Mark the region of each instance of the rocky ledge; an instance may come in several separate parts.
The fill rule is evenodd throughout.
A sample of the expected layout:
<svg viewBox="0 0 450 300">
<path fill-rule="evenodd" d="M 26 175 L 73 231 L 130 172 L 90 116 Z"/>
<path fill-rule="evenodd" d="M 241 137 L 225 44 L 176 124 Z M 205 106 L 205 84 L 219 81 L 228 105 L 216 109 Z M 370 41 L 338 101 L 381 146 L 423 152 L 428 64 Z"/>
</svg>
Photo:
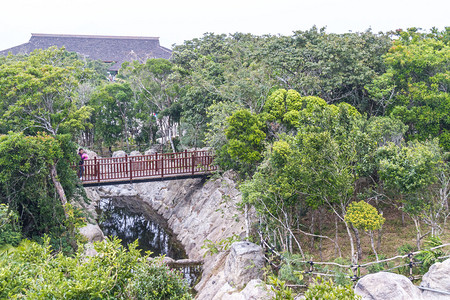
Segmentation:
<svg viewBox="0 0 450 300">
<path fill-rule="evenodd" d="M 86 188 L 89 198 L 95 201 L 103 197 L 136 197 L 148 204 L 168 221 L 168 225 L 183 245 L 190 260 L 203 261 L 203 267 L 202 280 L 194 287 L 197 291 L 196 299 L 203 300 L 211 300 L 240 299 L 244 300 L 257 299 L 270 299 L 271 295 L 261 280 L 262 276 L 261 270 L 264 263 L 264 258 L 262 248 L 249 242 L 238 242 L 233 244 L 229 250 L 216 253 L 208 252 L 203 246 L 208 239 L 212 244 L 233 236 L 238 236 L 243 239 L 248 233 L 248 225 L 252 217 L 251 213 L 242 211 L 237 205 L 241 199 L 235 184 L 232 173 L 227 173 L 215 180 L 193 179 L 166 181 Z"/>
</svg>

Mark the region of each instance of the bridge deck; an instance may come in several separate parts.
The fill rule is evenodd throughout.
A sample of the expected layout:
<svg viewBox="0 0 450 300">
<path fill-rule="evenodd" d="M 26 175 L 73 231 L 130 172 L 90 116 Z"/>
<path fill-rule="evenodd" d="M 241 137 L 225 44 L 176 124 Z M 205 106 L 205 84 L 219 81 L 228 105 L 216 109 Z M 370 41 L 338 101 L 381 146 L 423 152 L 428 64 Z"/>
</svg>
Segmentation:
<svg viewBox="0 0 450 300">
<path fill-rule="evenodd" d="M 216 170 L 217 166 L 213 165 L 213 156 L 207 151 L 186 151 L 175 153 L 157 153 L 149 155 L 135 156 L 128 156 L 112 158 L 97 158 L 85 160 L 83 174 L 81 180 L 84 186 L 117 184 L 124 183 L 149 181 L 164 180 L 169 180 L 204 176 Z"/>
</svg>

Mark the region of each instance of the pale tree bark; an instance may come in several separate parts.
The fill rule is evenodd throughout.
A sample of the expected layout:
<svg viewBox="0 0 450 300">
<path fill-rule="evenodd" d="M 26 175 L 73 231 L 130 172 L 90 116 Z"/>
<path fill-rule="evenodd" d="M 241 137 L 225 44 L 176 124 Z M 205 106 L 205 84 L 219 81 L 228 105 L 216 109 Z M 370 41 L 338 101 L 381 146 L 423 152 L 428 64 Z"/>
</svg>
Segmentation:
<svg viewBox="0 0 450 300">
<path fill-rule="evenodd" d="M 56 163 L 54 163 L 54 164 L 50 166 L 50 175 L 53 183 L 58 194 L 58 195 L 63 207 L 66 219 L 68 219 L 68 214 L 66 209 L 67 199 L 63 188 L 58 178 L 56 166 Z"/>
<path fill-rule="evenodd" d="M 371 244 L 372 249 L 376 257 L 376 258 L 377 263 L 379 259 L 378 256 L 374 243 L 374 236 L 373 231 L 369 230 L 368 234 L 370 238 Z"/>
</svg>

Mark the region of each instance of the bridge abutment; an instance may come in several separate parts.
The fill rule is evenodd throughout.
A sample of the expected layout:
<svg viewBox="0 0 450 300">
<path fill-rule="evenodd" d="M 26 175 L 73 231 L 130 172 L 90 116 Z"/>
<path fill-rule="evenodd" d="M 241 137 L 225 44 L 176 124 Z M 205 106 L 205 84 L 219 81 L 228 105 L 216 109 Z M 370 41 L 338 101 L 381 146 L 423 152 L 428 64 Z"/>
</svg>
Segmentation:
<svg viewBox="0 0 450 300">
<path fill-rule="evenodd" d="M 179 180 L 139 183 L 113 186 L 90 187 L 86 188 L 88 195 L 97 195 L 101 197 L 136 197 L 148 204 L 163 217 L 167 220 L 169 227 L 175 234 L 184 247 L 190 260 L 203 260 L 203 273 L 201 281 L 195 287 L 198 292 L 196 299 L 213 299 L 212 296 L 217 295 L 224 285 L 229 289 L 234 289 L 226 283 L 224 272 L 225 264 L 228 255 L 228 251 L 218 253 L 211 255 L 207 253 L 208 249 L 203 246 L 208 239 L 212 243 L 217 243 L 229 237 L 238 236 L 244 239 L 248 230 L 247 225 L 249 220 L 245 220 L 245 214 L 237 205 L 241 199 L 240 193 L 237 189 L 231 173 L 226 173 L 223 177 L 213 180 L 207 180 L 203 178 L 196 178 Z M 248 214 L 248 218 L 252 218 L 252 214 Z"/>
</svg>

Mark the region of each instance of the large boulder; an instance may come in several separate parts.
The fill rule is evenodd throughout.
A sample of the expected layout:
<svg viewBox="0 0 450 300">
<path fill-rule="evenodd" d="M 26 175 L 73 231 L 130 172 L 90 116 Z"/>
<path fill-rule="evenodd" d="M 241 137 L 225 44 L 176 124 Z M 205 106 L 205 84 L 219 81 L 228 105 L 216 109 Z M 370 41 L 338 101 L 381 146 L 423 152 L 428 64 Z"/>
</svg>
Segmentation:
<svg viewBox="0 0 450 300">
<path fill-rule="evenodd" d="M 419 300 L 424 299 L 420 290 L 405 276 L 397 274 L 385 272 L 378 272 L 380 273 L 370 274 L 365 276 L 359 280 L 355 288 L 355 292 L 363 297 L 364 300 L 387 300 L 385 299 L 394 300 Z"/>
<path fill-rule="evenodd" d="M 227 258 L 224 271 L 226 281 L 232 286 L 238 289 L 245 287 L 245 285 L 253 279 L 261 279 L 263 274 L 262 268 L 263 269 L 265 260 L 262 247 L 252 243 L 244 241 L 245 242 L 237 242 L 232 244 L 230 251 L 230 253 Z"/>
<path fill-rule="evenodd" d="M 119 150 L 121 151 L 117 151 L 113 152 L 112 157 L 114 158 L 121 157 L 125 157 L 126 153 L 125 151 Z"/>
<path fill-rule="evenodd" d="M 240 293 L 242 295 L 243 295 L 246 300 L 266 300 L 273 299 L 275 295 L 273 291 L 270 290 L 270 286 L 268 286 L 260 279 L 252 279 Z"/>
<path fill-rule="evenodd" d="M 158 152 L 157 151 L 157 150 L 153 148 L 146 150 L 144 154 L 145 155 L 152 155 Z"/>
<path fill-rule="evenodd" d="M 137 151 L 133 151 L 128 155 L 131 156 L 141 156 L 142 155 L 141 152 Z"/>
<path fill-rule="evenodd" d="M 95 152 L 88 149 L 84 149 L 84 151 L 88 156 L 89 159 L 99 158 L 98 154 Z"/>
<path fill-rule="evenodd" d="M 422 294 L 424 299 L 440 300 L 441 299 L 450 299 L 450 259 L 448 259 L 441 263 L 436 263 L 432 265 L 427 273 L 423 277 L 420 286 L 427 289 L 423 289 Z M 436 292 L 437 291 L 447 292 L 448 294 Z M 435 290 L 435 291 L 427 290 L 429 289 Z"/>
<path fill-rule="evenodd" d="M 104 235 L 102 231 L 98 225 L 89 224 L 79 229 L 80 234 L 81 234 L 87 238 L 88 242 L 93 243 L 91 242 L 101 241 L 104 239 Z"/>
</svg>

